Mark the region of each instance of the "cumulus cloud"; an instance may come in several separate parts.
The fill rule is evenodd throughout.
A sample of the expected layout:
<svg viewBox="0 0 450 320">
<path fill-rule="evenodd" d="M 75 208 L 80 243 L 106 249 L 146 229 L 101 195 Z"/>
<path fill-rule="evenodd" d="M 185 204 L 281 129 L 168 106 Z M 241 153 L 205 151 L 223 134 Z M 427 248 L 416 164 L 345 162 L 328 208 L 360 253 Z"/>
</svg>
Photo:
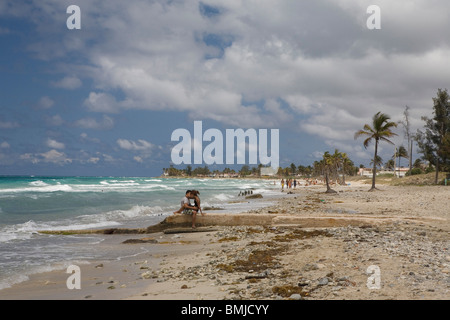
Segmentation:
<svg viewBox="0 0 450 320">
<path fill-rule="evenodd" d="M 82 84 L 81 80 L 78 77 L 74 76 L 67 76 L 57 81 L 52 81 L 51 84 L 55 87 L 67 89 L 72 90 L 79 88 Z"/>
<path fill-rule="evenodd" d="M 57 164 L 58 165 L 62 165 L 72 163 L 72 159 L 68 158 L 66 154 L 64 152 L 60 152 L 54 149 L 52 149 L 47 152 L 43 153 L 34 153 L 36 154 L 30 153 L 22 154 L 19 159 L 23 160 L 28 161 L 34 164 L 40 163 L 40 162 Z"/>
<path fill-rule="evenodd" d="M 44 162 L 49 162 L 57 164 L 71 163 L 72 161 L 71 159 L 67 158 L 66 154 L 62 152 L 57 151 L 53 149 L 45 153 L 41 153 L 40 155 L 42 158 Z"/>
<path fill-rule="evenodd" d="M 50 116 L 46 117 L 46 123 L 50 126 L 60 126 L 64 124 L 65 122 L 60 115 L 53 115 L 55 116 Z"/>
<path fill-rule="evenodd" d="M 65 144 L 57 141 L 50 138 L 48 138 L 46 142 L 46 145 L 51 148 L 56 149 L 63 149 L 65 148 Z"/>
<path fill-rule="evenodd" d="M 99 160 L 100 162 L 100 158 L 96 157 L 92 157 L 90 158 L 89 158 L 88 162 L 91 163 L 96 164 Z"/>
<path fill-rule="evenodd" d="M 136 162 L 141 163 L 142 163 L 145 161 L 141 158 L 143 157 L 138 156 L 134 156 L 133 158 Z"/>
<path fill-rule="evenodd" d="M 117 142 L 120 148 L 131 151 L 149 151 L 155 147 L 152 143 L 149 142 L 142 139 L 139 139 L 137 142 L 129 140 L 123 139 L 118 139 Z"/>
<path fill-rule="evenodd" d="M 106 93 L 102 93 L 90 92 L 89 97 L 85 100 L 84 104 L 89 110 L 97 112 L 114 113 L 118 112 L 120 105 L 115 99 L 112 95 Z"/>
<path fill-rule="evenodd" d="M 5 149 L 10 148 L 10 144 L 7 142 L 5 141 L 0 144 L 0 148 L 1 148 Z"/>
<path fill-rule="evenodd" d="M 139 163 L 143 163 L 151 157 L 154 158 L 160 156 L 157 154 L 155 155 L 154 151 L 158 152 L 162 148 L 159 146 L 157 146 L 143 139 L 139 139 L 136 141 L 124 139 L 118 139 L 116 142 L 121 149 L 134 153 L 133 160 Z"/>
<path fill-rule="evenodd" d="M 47 96 L 42 96 L 44 97 L 41 97 L 37 105 L 38 108 L 43 109 L 48 109 L 52 107 L 53 107 L 54 103 L 55 103 L 51 98 Z"/>
<path fill-rule="evenodd" d="M 101 121 L 99 121 L 93 118 L 89 117 L 80 119 L 75 122 L 75 126 L 86 129 L 94 129 L 105 130 L 110 129 L 114 127 L 114 121 L 111 117 L 104 115 Z"/>
<path fill-rule="evenodd" d="M 83 56 L 74 67 L 78 76 L 92 79 L 95 88 L 84 99 L 84 107 L 93 112 L 119 113 L 129 109 L 179 111 L 188 113 L 191 120 L 212 119 L 235 127 L 269 127 L 294 126 L 304 132 L 330 141 L 355 144 L 352 135 L 378 111 L 383 111 L 396 120 L 401 119 L 405 105 L 409 105 L 414 127 L 420 125 L 420 116 L 431 113 L 432 99 L 438 89 L 446 86 L 450 77 L 450 69 L 446 67 L 450 51 L 450 39 L 443 30 L 450 30 L 449 5 L 447 0 L 419 0 L 408 3 L 383 0 L 376 2 L 381 9 L 382 30 L 370 30 L 366 28 L 368 0 L 328 0 L 306 1 L 274 0 L 205 0 L 200 3 L 193 1 L 146 1 L 142 0 L 95 2 L 85 0 L 78 3 L 83 11 L 83 28 L 94 32 L 73 34 L 72 39 L 43 46 L 37 41 L 29 46 L 41 57 L 53 57 L 75 52 Z M 39 12 L 31 10 L 32 4 L 21 7 L 13 1 L 8 0 L 5 13 L 26 16 L 33 21 L 39 21 L 39 14 L 44 15 L 58 26 L 65 17 L 51 14 L 63 5 L 58 0 L 34 1 L 35 5 L 44 8 Z M 113 127 L 114 121 L 105 115 L 101 121 L 89 117 L 77 121 L 76 125 L 83 128 L 104 129 Z M 81 84 L 70 74 L 53 84 L 73 89 Z M 137 151 L 146 143 L 121 140 L 119 147 Z M 363 151 L 354 149 L 359 155 Z"/>
<path fill-rule="evenodd" d="M 285 1 L 204 1 L 216 12 L 212 17 L 205 13 L 204 7 L 190 1 L 142 3 L 130 1 L 124 5 L 116 3 L 110 7 L 102 7 L 103 15 L 109 17 L 101 28 L 111 36 L 99 40 L 99 46 L 105 49 L 88 51 L 88 56 L 96 67 L 91 75 L 106 90 L 120 89 L 127 97 L 119 101 L 111 92 L 103 91 L 91 92 L 84 104 L 93 112 L 116 112 L 128 108 L 188 111 L 192 118 L 203 117 L 238 126 L 277 126 L 290 120 L 284 109 L 267 108 L 273 100 L 282 99 L 293 112 L 299 111 L 306 115 L 310 123 L 328 126 L 342 134 L 348 133 L 335 127 L 336 121 L 320 123 L 314 105 L 327 104 L 353 115 L 361 122 L 382 107 L 396 116 L 405 104 L 410 104 L 412 108 L 419 108 L 450 75 L 450 71 L 441 70 L 449 52 L 448 41 L 438 31 L 450 26 L 438 6 L 429 6 L 426 1 L 418 1 L 414 7 L 406 5 L 406 12 L 418 19 L 416 24 L 406 23 L 405 7 L 385 1 L 381 3 L 383 23 L 383 29 L 375 32 L 367 30 L 365 26 L 367 4 L 355 1 L 317 1 L 308 3 Z M 218 58 L 207 58 L 212 47 L 223 52 Z M 305 97 L 309 102 L 298 100 L 294 96 Z M 437 19 L 425 20 L 436 13 Z M 114 46 L 117 50 L 105 50 Z"/>
</svg>

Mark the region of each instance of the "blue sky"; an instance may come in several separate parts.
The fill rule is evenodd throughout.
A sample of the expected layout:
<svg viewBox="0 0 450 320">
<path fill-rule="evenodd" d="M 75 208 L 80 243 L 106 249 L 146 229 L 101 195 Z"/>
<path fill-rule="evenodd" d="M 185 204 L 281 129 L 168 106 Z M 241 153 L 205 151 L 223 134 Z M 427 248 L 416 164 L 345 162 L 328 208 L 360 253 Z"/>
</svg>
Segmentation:
<svg viewBox="0 0 450 320">
<path fill-rule="evenodd" d="M 337 0 L 301 1 L 266 0 L 168 1 L 121 0 L 101 1 L 61 1 L 55 0 L 16 1 L 4 0 L 0 4 L 0 174 L 156 176 L 171 163 L 171 134 L 177 127 L 192 131 L 194 121 L 203 120 L 203 128 L 232 129 L 280 129 L 280 165 L 284 167 L 291 163 L 307 165 L 320 158 L 324 151 L 338 149 L 349 154 L 355 163 L 369 165 L 373 148 L 364 149 L 361 141 L 354 141 L 353 134 L 378 111 L 386 112 L 396 121 L 401 120 L 405 105 L 410 106 L 413 131 L 422 126 L 421 116 L 430 115 L 437 88 L 448 88 L 450 76 L 449 62 L 450 48 L 448 2 L 419 0 L 413 3 L 378 1 L 381 11 L 381 30 L 368 30 L 366 26 L 368 1 Z M 81 8 L 81 30 L 68 30 L 66 8 L 73 3 Z M 380 152 L 386 162 L 394 152 L 392 146 L 382 144 Z M 395 145 L 405 144 L 402 129 L 398 128 Z"/>
</svg>

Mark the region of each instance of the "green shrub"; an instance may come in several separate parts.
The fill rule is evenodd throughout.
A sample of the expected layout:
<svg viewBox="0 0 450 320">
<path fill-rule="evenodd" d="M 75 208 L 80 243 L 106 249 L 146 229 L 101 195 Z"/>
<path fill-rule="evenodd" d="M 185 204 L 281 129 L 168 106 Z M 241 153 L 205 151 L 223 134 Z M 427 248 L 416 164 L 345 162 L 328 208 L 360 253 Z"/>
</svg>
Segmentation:
<svg viewBox="0 0 450 320">
<path fill-rule="evenodd" d="M 406 174 L 407 176 L 412 175 L 416 175 L 421 174 L 424 172 L 419 168 L 413 168 L 411 171 Z"/>
</svg>

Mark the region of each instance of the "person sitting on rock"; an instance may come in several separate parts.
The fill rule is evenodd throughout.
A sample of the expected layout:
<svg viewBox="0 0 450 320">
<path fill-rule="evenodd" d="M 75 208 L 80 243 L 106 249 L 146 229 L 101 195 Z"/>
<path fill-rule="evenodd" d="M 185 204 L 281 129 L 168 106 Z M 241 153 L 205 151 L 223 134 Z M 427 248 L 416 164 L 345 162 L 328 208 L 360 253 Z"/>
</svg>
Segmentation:
<svg viewBox="0 0 450 320">
<path fill-rule="evenodd" d="M 192 228 L 194 229 L 196 228 L 195 224 L 196 218 L 196 216 L 198 209 L 197 207 L 191 205 L 189 199 L 195 198 L 194 197 L 194 195 L 193 195 L 191 190 L 187 190 L 185 194 L 185 196 L 181 201 L 181 208 L 173 213 L 175 214 L 180 213 L 182 212 L 183 214 L 192 215 Z"/>
<path fill-rule="evenodd" d="M 194 207 L 196 207 L 199 212 L 203 215 L 205 215 L 204 214 L 201 208 L 201 202 L 199 196 L 200 192 L 197 190 L 191 190 L 191 195 L 193 196 L 194 202 Z"/>
</svg>

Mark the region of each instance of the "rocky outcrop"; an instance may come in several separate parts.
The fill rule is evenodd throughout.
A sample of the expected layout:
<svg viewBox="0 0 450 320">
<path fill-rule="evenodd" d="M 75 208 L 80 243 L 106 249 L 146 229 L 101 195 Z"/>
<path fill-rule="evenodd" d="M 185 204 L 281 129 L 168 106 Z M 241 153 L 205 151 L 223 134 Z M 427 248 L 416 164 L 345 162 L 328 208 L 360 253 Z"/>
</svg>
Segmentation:
<svg viewBox="0 0 450 320">
<path fill-rule="evenodd" d="M 259 199 L 264 197 L 260 194 L 252 194 L 247 196 L 246 195 L 245 199 Z"/>
<path fill-rule="evenodd" d="M 216 226 L 266 226 L 289 225 L 295 225 L 304 228 L 357 226 L 361 227 L 398 221 L 407 220 L 412 222 L 426 220 L 426 218 L 422 218 L 379 216 L 347 215 L 326 216 L 320 217 L 316 216 L 312 217 L 294 214 L 272 214 L 268 213 L 264 214 L 244 213 L 237 214 L 215 213 L 209 213 L 203 216 L 197 215 L 196 225 L 199 227 Z M 78 234 L 147 234 L 161 232 L 168 229 L 179 228 L 191 228 L 192 216 L 179 214 L 169 216 L 159 223 L 145 228 L 130 229 L 128 228 L 116 228 L 92 230 L 76 230 L 54 231 L 40 231 L 40 233 L 65 235 Z"/>
</svg>

